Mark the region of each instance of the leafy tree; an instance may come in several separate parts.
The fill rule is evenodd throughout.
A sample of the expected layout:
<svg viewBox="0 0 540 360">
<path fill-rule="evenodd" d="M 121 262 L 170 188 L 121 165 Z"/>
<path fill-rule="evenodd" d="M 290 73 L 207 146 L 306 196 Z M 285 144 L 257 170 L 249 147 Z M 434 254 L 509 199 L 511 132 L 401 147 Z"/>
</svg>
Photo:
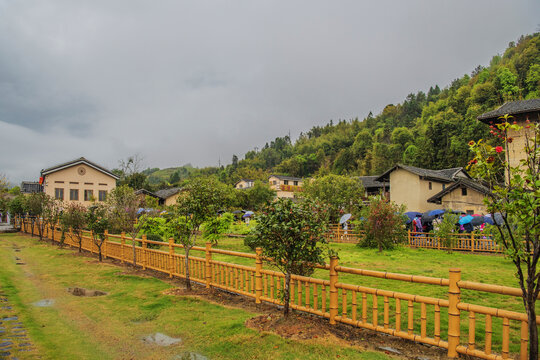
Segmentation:
<svg viewBox="0 0 540 360">
<path fill-rule="evenodd" d="M 534 360 L 538 359 L 538 328 L 536 324 L 536 301 L 540 292 L 540 271 L 538 264 L 540 257 L 540 123 L 528 124 L 524 128 L 516 124 L 510 124 L 512 116 L 504 116 L 501 123 L 491 126 L 495 135 L 504 139 L 504 145 L 494 147 L 483 141 L 471 141 L 470 145 L 476 156 L 471 163 L 474 174 L 489 182 L 493 190 L 492 196 L 486 198 L 487 209 L 495 219 L 495 213 L 502 217 L 502 222 L 496 221 L 495 225 L 498 231 L 494 234 L 496 241 L 502 245 L 507 255 L 513 262 L 517 271 L 516 275 L 522 292 L 522 300 L 528 316 L 529 344 L 529 359 Z M 524 157 L 516 167 L 510 165 L 513 152 L 509 151 L 509 145 L 512 141 L 508 135 L 509 129 L 518 132 L 522 132 L 525 137 Z M 500 163 L 505 174 L 505 180 L 504 184 L 499 183 L 500 172 Z"/>
<path fill-rule="evenodd" d="M 258 239 L 258 245 L 263 249 L 263 254 L 271 263 L 282 271 L 285 276 L 285 283 L 283 295 L 284 307 L 284 314 L 287 318 L 289 312 L 291 274 L 296 273 L 304 273 L 312 269 L 310 265 L 315 263 L 324 264 L 324 249 L 321 245 L 326 243 L 325 234 L 328 212 L 326 208 L 309 199 L 296 203 L 289 199 L 281 198 L 266 207 L 263 213 L 256 217 L 257 223 L 253 236 Z"/>
<path fill-rule="evenodd" d="M 357 178 L 330 174 L 329 175 L 309 180 L 304 184 L 304 196 L 311 199 L 328 204 L 330 221 L 335 222 L 345 213 L 359 214 L 360 209 L 364 195 L 364 189 L 361 181 Z"/>
<path fill-rule="evenodd" d="M 502 97 L 506 100 L 511 100 L 519 94 L 519 88 L 517 85 L 517 77 L 511 70 L 506 67 L 500 67 L 497 71 L 497 81 L 500 87 L 500 93 Z"/>
<path fill-rule="evenodd" d="M 63 228 L 71 229 L 71 236 L 77 241 L 79 253 L 82 251 L 82 243 L 83 231 L 86 226 L 86 209 L 83 205 L 73 202 L 69 202 L 63 212 L 60 220 Z"/>
<path fill-rule="evenodd" d="M 59 220 L 62 210 L 62 201 L 60 200 L 49 197 L 44 205 L 43 212 L 43 219 L 48 225 L 51 232 L 51 238 L 54 242 L 54 231 Z"/>
<path fill-rule="evenodd" d="M 438 225 L 435 230 L 435 234 L 446 248 L 448 252 L 452 252 L 452 234 L 456 232 L 457 227 L 456 226 L 459 220 L 459 215 L 449 212 L 444 214 L 441 222 Z"/>
<path fill-rule="evenodd" d="M 132 237 L 132 247 L 133 265 L 136 266 L 136 242 L 135 240 L 138 233 L 138 228 L 136 224 L 138 212 L 140 205 L 140 201 L 133 189 L 127 185 L 121 185 L 112 190 L 108 195 L 107 201 L 110 223 L 114 232 L 126 232 Z"/>
<path fill-rule="evenodd" d="M 42 240 L 44 231 L 46 224 L 43 220 L 43 215 L 50 198 L 49 196 L 42 192 L 37 193 L 33 193 L 29 195 L 25 202 L 27 212 L 31 219 L 32 225 L 37 222 L 38 228 L 38 232 L 40 240 Z M 33 230 L 34 226 L 32 226 L 32 237 L 33 235 Z"/>
<path fill-rule="evenodd" d="M 229 187 L 211 178 L 199 178 L 191 180 L 184 188 L 184 191 L 179 195 L 175 207 L 175 217 L 168 222 L 173 238 L 184 246 L 185 255 L 186 283 L 186 289 L 191 290 L 190 274 L 189 269 L 189 253 L 192 247 L 195 246 L 201 225 L 216 215 L 219 210 L 227 205 L 231 199 L 231 192 Z"/>
<path fill-rule="evenodd" d="M 138 234 L 143 234 L 147 236 L 147 239 L 155 241 L 164 241 L 168 234 L 167 219 L 158 215 L 155 213 L 151 213 L 142 215 L 137 223 L 136 228 L 138 230 Z M 159 245 L 150 244 L 146 245 L 150 248 L 159 247 Z"/>
<path fill-rule="evenodd" d="M 369 206 L 365 207 L 362 215 L 365 220 L 361 225 L 365 232 L 365 236 L 358 246 L 374 248 L 377 247 L 380 253 L 384 249 L 392 249 L 395 245 L 404 241 L 405 237 L 405 231 L 403 215 L 404 211 L 404 206 L 400 206 L 379 195 L 369 197 Z"/>
<path fill-rule="evenodd" d="M 229 231 L 230 227 L 234 220 L 233 214 L 229 213 L 225 213 L 220 216 L 216 216 L 211 218 L 201 225 L 203 230 L 202 234 L 204 239 L 213 243 L 213 244 L 217 244 L 220 237 L 228 231 Z"/>
<path fill-rule="evenodd" d="M 105 232 L 109 226 L 108 211 L 107 207 L 103 204 L 98 204 L 88 207 L 86 214 L 86 221 L 88 229 L 91 231 L 92 239 L 98 250 L 99 261 L 102 262 L 102 246 L 105 240 Z"/>
</svg>

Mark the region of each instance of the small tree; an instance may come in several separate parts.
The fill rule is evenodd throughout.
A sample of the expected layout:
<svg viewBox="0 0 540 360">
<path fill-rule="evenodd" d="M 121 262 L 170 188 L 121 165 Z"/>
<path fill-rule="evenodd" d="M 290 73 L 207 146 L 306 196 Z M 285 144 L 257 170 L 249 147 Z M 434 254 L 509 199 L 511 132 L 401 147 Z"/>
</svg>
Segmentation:
<svg viewBox="0 0 540 360">
<path fill-rule="evenodd" d="M 459 215 L 449 212 L 444 214 L 441 222 L 439 223 L 438 227 L 435 231 L 435 234 L 446 248 L 448 252 L 452 252 L 452 235 L 456 230 L 456 225 L 459 220 Z"/>
<path fill-rule="evenodd" d="M 481 140 L 476 143 L 472 141 L 468 144 L 476 156 L 470 164 L 474 174 L 489 182 L 493 190 L 491 196 L 486 198 L 487 209 L 495 220 L 495 212 L 502 217 L 502 221 L 495 221 L 496 227 L 495 240 L 504 247 L 506 255 L 512 260 L 516 268 L 518 281 L 522 292 L 522 300 L 528 316 L 529 344 L 529 359 L 538 360 L 538 328 L 536 324 L 536 301 L 540 292 L 540 272 L 538 266 L 540 255 L 540 123 L 531 124 L 527 119 L 525 128 L 515 123 L 510 124 L 511 116 L 500 117 L 501 123 L 492 125 L 491 133 L 503 141 L 503 146 L 492 146 Z M 508 136 L 509 130 L 517 132 L 523 132 L 525 140 L 524 157 L 517 166 L 511 166 L 511 152 L 508 145 L 514 140 Z M 501 177 L 503 169 L 505 177 L 504 184 L 498 181 Z"/>
<path fill-rule="evenodd" d="M 203 239 L 211 242 L 216 245 L 220 237 L 228 231 L 229 231 L 230 227 L 234 220 L 233 214 L 229 213 L 225 213 L 220 216 L 216 216 L 208 220 L 202 225 L 203 231 Z"/>
<path fill-rule="evenodd" d="M 167 226 L 167 219 L 156 214 L 143 214 L 139 219 L 136 226 L 138 233 L 146 235 L 148 240 L 159 241 L 163 241 L 165 237 L 169 234 L 169 230 Z M 146 245 L 150 248 L 159 247 L 159 245 L 150 244 Z"/>
<path fill-rule="evenodd" d="M 291 275 L 296 272 L 304 275 L 312 269 L 311 265 L 316 263 L 324 264 L 324 249 L 321 245 L 327 243 L 324 235 L 328 219 L 328 209 L 309 199 L 304 200 L 297 204 L 290 199 L 282 199 L 277 200 L 265 208 L 262 214 L 256 217 L 258 223 L 254 231 L 253 236 L 258 239 L 258 245 L 262 248 L 264 257 L 271 259 L 271 263 L 281 270 L 285 276 L 285 284 L 283 294 L 284 314 L 287 318 L 289 312 Z"/>
<path fill-rule="evenodd" d="M 68 203 L 61 217 L 61 221 L 63 228 L 71 228 L 71 236 L 77 241 L 79 253 L 82 251 L 82 243 L 83 231 L 86 226 L 86 209 L 84 206 L 77 203 Z"/>
<path fill-rule="evenodd" d="M 138 233 L 137 220 L 138 210 L 140 206 L 140 201 L 132 188 L 126 185 L 121 185 L 112 190 L 108 195 L 107 202 L 110 222 L 114 227 L 114 232 L 119 232 L 123 231 L 128 233 L 131 237 L 132 241 L 132 247 L 133 265 L 136 266 L 136 238 Z"/>
<path fill-rule="evenodd" d="M 211 178 L 197 178 L 190 181 L 178 197 L 177 203 L 175 207 L 176 217 L 169 222 L 173 237 L 184 246 L 185 255 L 186 283 L 186 289 L 191 290 L 189 267 L 189 253 L 191 249 L 195 244 L 202 224 L 214 216 L 221 208 L 226 206 L 231 198 L 230 189 L 224 184 Z"/>
<path fill-rule="evenodd" d="M 353 178 L 345 176 L 331 174 L 306 181 L 304 188 L 304 196 L 315 200 L 327 203 L 330 211 L 330 221 L 337 222 L 343 213 L 349 213 L 358 214 L 362 204 L 362 199 L 364 196 L 364 189 L 361 181 L 357 178 Z"/>
<path fill-rule="evenodd" d="M 380 195 L 370 197 L 370 204 L 364 209 L 362 214 L 365 220 L 361 225 L 365 232 L 365 237 L 358 245 L 363 247 L 378 248 L 380 253 L 384 249 L 391 249 L 397 244 L 404 241 L 405 237 L 404 216 L 403 218 L 404 206 L 400 206 L 386 199 Z"/>
<path fill-rule="evenodd" d="M 48 224 L 49 228 L 51 231 L 51 238 L 54 242 L 54 233 L 55 227 L 59 220 L 62 210 L 62 201 L 49 197 L 44 205 L 43 214 L 43 219 L 46 224 Z"/>
<path fill-rule="evenodd" d="M 16 197 L 12 199 L 8 205 L 8 209 L 10 213 L 13 217 L 16 216 L 22 217 L 24 215 L 25 201 L 25 196 L 23 195 L 17 195 Z M 23 231 L 27 231 L 26 230 L 24 222 L 22 225 L 23 227 Z"/>
<path fill-rule="evenodd" d="M 93 242 L 98 248 L 99 261 L 102 262 L 102 246 L 105 240 L 105 232 L 109 226 L 108 211 L 107 207 L 102 204 L 94 205 L 89 207 L 86 213 L 86 220 L 88 228 L 91 232 Z"/>
<path fill-rule="evenodd" d="M 46 223 L 43 218 L 44 212 L 47 205 L 50 199 L 50 197 L 42 192 L 39 193 L 33 193 L 29 195 L 25 203 L 27 212 L 31 218 L 32 228 L 32 236 L 34 235 L 33 230 L 37 219 L 38 226 L 38 232 L 40 240 L 44 239 L 43 238 L 43 234 L 45 229 Z"/>
</svg>

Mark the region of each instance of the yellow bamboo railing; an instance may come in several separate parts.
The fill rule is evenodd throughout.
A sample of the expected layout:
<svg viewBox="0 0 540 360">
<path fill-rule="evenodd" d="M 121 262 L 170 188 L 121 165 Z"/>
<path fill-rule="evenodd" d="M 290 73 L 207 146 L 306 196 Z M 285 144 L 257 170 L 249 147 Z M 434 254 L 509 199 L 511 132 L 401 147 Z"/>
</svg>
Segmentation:
<svg viewBox="0 0 540 360">
<path fill-rule="evenodd" d="M 330 324 L 343 323 L 446 349 L 449 358 L 455 358 L 462 354 L 496 360 L 509 358 L 511 341 L 519 343 L 521 359 L 526 359 L 528 342 L 528 320 L 525 313 L 461 302 L 462 290 L 492 293 L 518 297 L 522 295 L 521 289 L 461 280 L 460 269 L 450 269 L 448 278 L 440 278 L 384 272 L 340 266 L 337 258 L 332 257 L 329 264 L 316 266 L 329 274 L 328 280 L 296 275 L 292 275 L 290 308 L 328 318 Z M 216 288 L 253 298 L 257 304 L 264 302 L 282 305 L 281 292 L 284 287 L 285 277 L 283 273 L 264 268 L 261 248 L 252 254 L 213 248 L 209 242 L 205 247 L 192 246 L 193 251 L 204 253 L 204 257 L 190 256 L 188 264 L 192 280 L 208 288 Z M 175 251 L 183 249 L 182 245 L 174 243 L 172 239 L 167 242 L 151 241 L 144 237 L 136 240 L 136 254 L 138 266 L 167 274 L 171 277 L 186 278 L 185 255 Z M 345 274 L 421 284 L 447 288 L 448 298 L 436 298 L 344 283 L 340 282 L 340 274 Z M 107 234 L 102 250 L 105 257 L 133 263 L 130 240 L 124 235 Z M 213 253 L 255 260 L 253 266 L 241 265 L 212 259 Z M 93 253 L 98 250 L 86 230 L 83 234 L 82 248 Z M 79 247 L 69 231 L 65 238 L 65 245 Z M 501 333 L 494 337 L 493 321 L 502 322 Z M 54 241 L 59 243 L 61 235 L 60 228 L 54 227 Z M 478 347 L 476 340 L 480 333 L 484 338 L 483 348 Z M 25 223 L 23 227 L 28 234 L 36 224 Z M 164 250 L 148 248 L 148 244 L 161 246 Z M 500 353 L 494 353 L 494 338 L 498 341 L 496 346 Z M 536 316 L 536 323 L 540 325 L 540 316 Z M 19 224 L 28 220 L 18 218 Z M 428 326 L 429 319 L 433 319 L 432 326 Z M 516 331 L 519 326 L 519 334 L 510 335 Z M 466 334 L 461 334 L 461 329 L 466 330 Z"/>
</svg>

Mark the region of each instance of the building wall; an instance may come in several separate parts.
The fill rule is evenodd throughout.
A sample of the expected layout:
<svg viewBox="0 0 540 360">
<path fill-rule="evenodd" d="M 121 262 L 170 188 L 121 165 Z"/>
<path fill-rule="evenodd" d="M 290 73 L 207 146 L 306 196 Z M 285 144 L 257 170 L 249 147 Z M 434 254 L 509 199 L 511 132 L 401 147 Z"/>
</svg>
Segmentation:
<svg viewBox="0 0 540 360">
<path fill-rule="evenodd" d="M 288 184 L 285 184 L 285 181 L 278 178 L 274 176 L 270 176 L 268 181 L 270 185 L 271 189 L 276 190 L 276 196 L 279 198 L 294 198 L 296 192 L 302 191 L 303 180 L 298 180 L 298 184 L 294 185 L 294 180 L 288 180 Z"/>
<path fill-rule="evenodd" d="M 472 189 L 467 188 L 467 196 L 462 195 L 462 191 L 461 188 L 456 188 L 451 192 L 443 197 L 441 202 L 444 209 L 456 210 L 474 214 L 483 214 L 487 213 L 486 207 L 483 202 L 484 195 Z"/>
<path fill-rule="evenodd" d="M 178 193 L 175 194 L 169 197 L 164 200 L 164 204 L 165 206 L 169 206 L 176 205 L 177 201 Z"/>
<path fill-rule="evenodd" d="M 116 180 L 112 177 L 85 164 L 79 164 L 52 173 L 45 176 L 44 191 L 46 194 L 54 198 L 55 196 L 55 189 L 63 189 L 64 193 L 64 203 L 75 202 L 87 206 L 91 205 L 92 201 L 84 201 L 84 190 L 92 190 L 97 202 L 99 198 L 99 191 L 102 190 L 109 192 L 116 187 Z M 77 189 L 79 193 L 78 201 L 70 200 L 70 189 Z M 84 171 L 79 172 L 79 169 L 84 169 Z"/>
<path fill-rule="evenodd" d="M 253 186 L 253 182 L 249 182 L 242 180 L 241 180 L 235 185 L 236 189 L 244 189 L 251 188 Z"/>
<path fill-rule="evenodd" d="M 526 129 L 527 123 L 525 122 L 526 118 L 524 115 L 516 115 L 515 119 L 518 125 L 522 126 L 524 128 L 517 132 L 510 129 L 507 135 L 512 138 L 512 142 L 508 146 L 509 150 L 509 154 L 510 166 L 514 167 L 519 165 L 520 160 L 525 159 L 526 155 L 524 150 L 526 143 L 526 138 L 525 134 L 527 133 L 532 135 L 533 131 L 533 128 Z M 511 118 L 510 121 L 514 121 Z"/>
<path fill-rule="evenodd" d="M 390 200 L 400 205 L 406 205 L 406 211 L 415 211 L 424 212 L 440 208 L 440 205 L 427 202 L 427 199 L 443 190 L 443 183 L 420 179 L 419 176 L 408 171 L 398 168 L 390 173 Z M 429 188 L 429 184 L 431 181 L 431 191 Z"/>
</svg>

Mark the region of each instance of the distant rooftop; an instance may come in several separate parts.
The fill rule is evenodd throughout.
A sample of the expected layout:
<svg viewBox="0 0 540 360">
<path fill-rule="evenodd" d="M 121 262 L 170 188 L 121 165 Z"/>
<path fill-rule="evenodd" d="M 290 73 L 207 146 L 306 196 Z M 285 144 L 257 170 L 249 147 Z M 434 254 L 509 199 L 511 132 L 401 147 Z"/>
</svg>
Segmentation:
<svg viewBox="0 0 540 360">
<path fill-rule="evenodd" d="M 447 183 L 455 181 L 458 173 L 463 172 L 468 178 L 469 176 L 466 172 L 463 167 L 452 168 L 437 170 L 425 169 L 406 165 L 398 164 L 388 170 L 380 176 L 376 178 L 376 181 L 389 181 L 389 177 L 390 173 L 397 169 L 402 169 L 410 172 L 424 178 Z"/>
</svg>

